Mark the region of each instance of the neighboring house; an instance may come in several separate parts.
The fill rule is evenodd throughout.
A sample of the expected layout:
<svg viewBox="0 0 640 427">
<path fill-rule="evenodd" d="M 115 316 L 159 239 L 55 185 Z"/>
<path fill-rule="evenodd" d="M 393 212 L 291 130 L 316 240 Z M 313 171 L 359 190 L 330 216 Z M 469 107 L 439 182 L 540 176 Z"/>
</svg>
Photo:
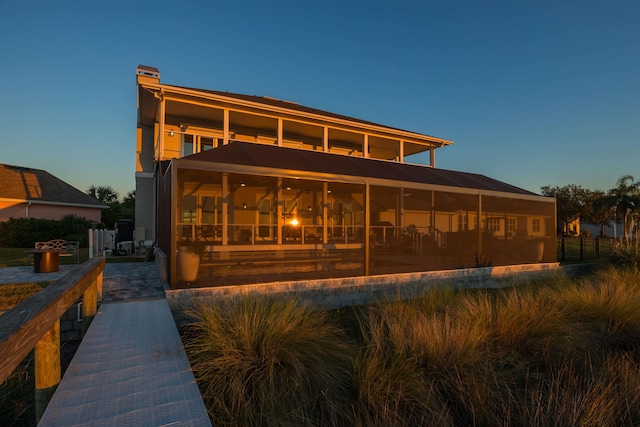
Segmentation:
<svg viewBox="0 0 640 427">
<path fill-rule="evenodd" d="M 0 164 L 0 221 L 6 221 L 12 218 L 33 218 L 59 220 L 65 216 L 72 214 L 93 221 L 100 222 L 101 216 L 101 210 L 108 207 L 97 200 L 43 170 L 10 165 Z"/>
<path fill-rule="evenodd" d="M 292 279 L 375 274 L 555 261 L 556 201 L 481 175 L 436 169 L 436 150 L 453 143 L 448 140 L 323 111 L 282 100 L 162 84 L 158 69 L 140 65 L 137 70 L 138 96 L 138 116 L 136 161 L 136 234 L 152 240 L 167 254 L 171 285 L 179 284 L 181 275 L 177 259 L 180 245 L 192 239 L 208 242 L 200 266 L 199 284 L 210 285 L 267 281 L 276 277 Z M 429 166 L 410 164 L 412 155 L 428 152 Z"/>
</svg>

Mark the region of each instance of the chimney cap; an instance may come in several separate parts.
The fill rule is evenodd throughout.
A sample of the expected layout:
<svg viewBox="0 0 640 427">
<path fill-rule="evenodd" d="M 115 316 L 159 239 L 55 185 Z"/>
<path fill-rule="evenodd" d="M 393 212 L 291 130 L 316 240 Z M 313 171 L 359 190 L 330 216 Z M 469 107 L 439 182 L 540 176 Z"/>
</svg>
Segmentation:
<svg viewBox="0 0 640 427">
<path fill-rule="evenodd" d="M 158 69 L 154 67 L 143 65 L 138 65 L 138 66 L 136 70 L 136 75 L 140 76 L 144 76 L 154 78 L 159 80 L 160 78 L 160 73 Z"/>
</svg>

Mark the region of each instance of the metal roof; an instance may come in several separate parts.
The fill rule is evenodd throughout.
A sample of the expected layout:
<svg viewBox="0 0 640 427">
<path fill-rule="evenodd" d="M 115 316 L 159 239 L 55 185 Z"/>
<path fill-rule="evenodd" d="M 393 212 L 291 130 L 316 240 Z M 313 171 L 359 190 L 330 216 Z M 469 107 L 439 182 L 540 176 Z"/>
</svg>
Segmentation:
<svg viewBox="0 0 640 427">
<path fill-rule="evenodd" d="M 237 165 L 282 170 L 341 175 L 425 184 L 461 188 L 492 191 L 532 196 L 540 195 L 482 175 L 434 168 L 426 166 L 393 162 L 313 151 L 250 143 L 232 142 L 217 148 L 184 157 L 185 160 Z"/>
</svg>

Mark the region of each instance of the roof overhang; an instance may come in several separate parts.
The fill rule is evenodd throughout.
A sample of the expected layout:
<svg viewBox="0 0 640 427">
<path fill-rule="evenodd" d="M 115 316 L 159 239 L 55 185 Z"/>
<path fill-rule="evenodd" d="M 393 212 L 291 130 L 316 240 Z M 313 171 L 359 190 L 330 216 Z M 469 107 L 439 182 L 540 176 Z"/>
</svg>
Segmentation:
<svg viewBox="0 0 640 427">
<path fill-rule="evenodd" d="M 274 177 L 372 185 L 389 187 L 448 192 L 460 194 L 493 196 L 532 201 L 555 202 L 554 198 L 542 196 L 481 175 L 437 169 L 424 166 L 406 164 L 293 149 L 235 142 L 229 145 L 172 161 L 173 170 L 186 169 Z M 309 167 L 303 168 L 275 166 L 269 165 L 270 159 L 277 157 L 286 157 L 292 155 L 301 159 L 297 161 L 289 158 L 291 166 L 304 164 Z M 384 177 L 376 176 L 376 172 L 384 169 L 387 172 Z M 322 168 L 331 161 L 331 171 Z M 310 157 L 315 159 L 311 162 L 303 162 Z M 250 152 L 250 156 L 244 157 L 245 150 Z M 249 164 L 248 159 L 253 159 L 254 164 Z M 221 153 L 225 156 L 216 156 L 216 152 Z M 217 161 L 215 157 L 222 157 L 221 161 Z"/>
<path fill-rule="evenodd" d="M 319 125 L 323 124 L 334 128 L 352 131 L 361 131 L 387 138 L 400 139 L 404 141 L 439 147 L 450 145 L 453 141 L 378 124 L 329 112 L 302 106 L 298 104 L 273 98 L 244 95 L 182 87 L 162 84 L 150 80 L 139 83 L 139 91 L 138 102 L 140 122 L 150 124 L 151 120 L 156 121 L 158 100 L 175 101 L 186 104 L 233 109 L 240 111 L 252 111 L 258 114 L 279 118 L 303 121 Z"/>
</svg>

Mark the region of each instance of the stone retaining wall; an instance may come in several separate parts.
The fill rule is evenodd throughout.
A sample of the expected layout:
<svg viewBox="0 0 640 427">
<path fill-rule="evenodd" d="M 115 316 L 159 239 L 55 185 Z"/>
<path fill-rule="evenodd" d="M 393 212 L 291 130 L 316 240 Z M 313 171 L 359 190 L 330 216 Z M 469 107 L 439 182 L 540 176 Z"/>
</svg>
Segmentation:
<svg viewBox="0 0 640 427">
<path fill-rule="evenodd" d="M 262 294 L 288 296 L 295 295 L 305 302 L 321 307 L 332 309 L 348 306 L 369 304 L 385 298 L 394 297 L 406 298 L 418 296 L 435 287 L 450 287 L 464 289 L 497 288 L 524 282 L 533 278 L 547 277 L 564 274 L 573 275 L 575 268 L 560 267 L 559 263 L 545 263 L 438 271 L 329 279 L 293 281 L 257 284 L 172 290 L 166 290 L 166 298 L 178 323 L 185 321 L 185 312 L 192 308 L 196 300 L 218 300 L 231 298 L 242 295 L 253 295 Z"/>
</svg>

